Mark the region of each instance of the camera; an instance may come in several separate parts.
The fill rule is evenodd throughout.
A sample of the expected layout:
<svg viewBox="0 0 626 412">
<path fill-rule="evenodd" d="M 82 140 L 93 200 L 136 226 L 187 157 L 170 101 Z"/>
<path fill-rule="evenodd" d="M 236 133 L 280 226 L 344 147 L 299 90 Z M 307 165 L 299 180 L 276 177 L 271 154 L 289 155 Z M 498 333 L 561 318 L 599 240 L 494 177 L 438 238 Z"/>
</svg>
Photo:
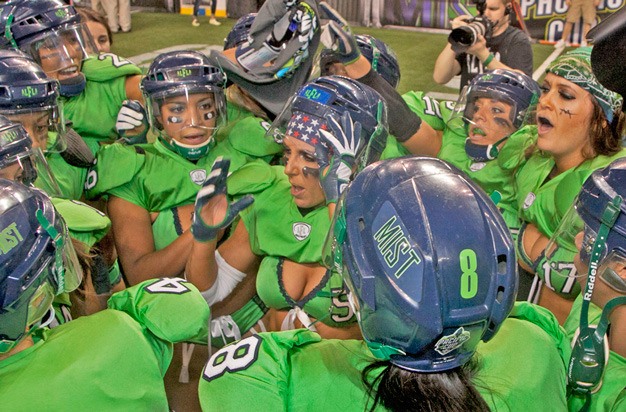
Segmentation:
<svg viewBox="0 0 626 412">
<path fill-rule="evenodd" d="M 463 52 L 476 43 L 479 34 L 487 39 L 490 38 L 492 31 L 492 24 L 488 19 L 483 16 L 486 5 L 486 0 L 476 0 L 474 2 L 479 15 L 468 21 L 468 25 L 459 27 L 452 30 L 448 38 L 448 41 L 451 45 L 454 52 L 457 53 Z"/>
</svg>

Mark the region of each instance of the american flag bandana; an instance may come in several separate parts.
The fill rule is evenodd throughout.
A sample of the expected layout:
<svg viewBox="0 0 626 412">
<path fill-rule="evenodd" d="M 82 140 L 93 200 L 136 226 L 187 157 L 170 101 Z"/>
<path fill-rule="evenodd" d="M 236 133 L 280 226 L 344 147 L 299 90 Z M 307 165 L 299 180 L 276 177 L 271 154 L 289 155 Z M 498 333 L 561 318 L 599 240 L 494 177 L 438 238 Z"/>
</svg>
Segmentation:
<svg viewBox="0 0 626 412">
<path fill-rule="evenodd" d="M 323 140 L 319 138 L 318 130 L 328 130 L 327 123 L 322 118 L 308 114 L 303 112 L 295 111 L 292 116 L 287 126 L 286 135 L 288 135 L 312 145 L 315 147 L 321 144 L 325 149 L 329 149 L 327 143 Z"/>
</svg>

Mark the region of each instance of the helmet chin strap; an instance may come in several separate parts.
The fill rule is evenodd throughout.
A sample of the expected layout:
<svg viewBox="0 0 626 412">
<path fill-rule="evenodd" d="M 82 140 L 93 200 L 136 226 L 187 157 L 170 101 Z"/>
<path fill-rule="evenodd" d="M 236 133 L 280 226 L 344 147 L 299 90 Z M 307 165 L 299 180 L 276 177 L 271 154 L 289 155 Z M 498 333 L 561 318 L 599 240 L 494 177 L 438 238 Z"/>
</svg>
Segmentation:
<svg viewBox="0 0 626 412">
<path fill-rule="evenodd" d="M 588 411 L 591 401 L 591 394 L 597 390 L 601 384 L 607 356 L 605 345 L 605 336 L 609 324 L 608 317 L 611 312 L 616 306 L 626 304 L 626 296 L 614 298 L 605 305 L 597 327 L 595 328 L 589 326 L 588 319 L 589 306 L 595 285 L 600 260 L 606 249 L 606 240 L 612 227 L 619 216 L 622 200 L 621 196 L 616 196 L 604 209 L 601 219 L 601 224 L 592 251 L 590 259 L 587 283 L 583 294 L 578 337 L 573 344 L 572 353 L 568 368 L 568 392 L 585 397 L 585 403 L 580 411 Z"/>
<path fill-rule="evenodd" d="M 499 151 L 498 146 L 507 139 L 508 139 L 510 135 L 508 135 L 492 144 L 486 145 L 480 145 L 472 143 L 469 137 L 466 139 L 465 148 L 466 153 L 473 161 L 478 162 L 485 162 L 497 158 Z"/>
<path fill-rule="evenodd" d="M 71 97 L 76 96 L 82 93 L 85 88 L 86 84 L 86 77 L 82 72 L 77 75 L 69 79 L 65 79 L 59 82 L 59 91 L 61 95 L 67 97 Z"/>
</svg>

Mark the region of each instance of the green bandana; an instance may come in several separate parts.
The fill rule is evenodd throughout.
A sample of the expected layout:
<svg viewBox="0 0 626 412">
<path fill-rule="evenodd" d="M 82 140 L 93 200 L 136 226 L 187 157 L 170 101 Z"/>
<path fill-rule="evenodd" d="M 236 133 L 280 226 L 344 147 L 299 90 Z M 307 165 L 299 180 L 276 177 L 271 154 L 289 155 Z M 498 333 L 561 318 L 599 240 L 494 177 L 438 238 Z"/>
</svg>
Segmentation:
<svg viewBox="0 0 626 412">
<path fill-rule="evenodd" d="M 622 105 L 623 100 L 620 95 L 609 90 L 599 83 L 592 71 L 590 62 L 591 46 L 574 50 L 563 55 L 557 59 L 546 69 L 546 73 L 552 73 L 561 77 L 579 86 L 592 94 L 602 109 L 609 123 L 612 122 L 614 115 Z"/>
</svg>

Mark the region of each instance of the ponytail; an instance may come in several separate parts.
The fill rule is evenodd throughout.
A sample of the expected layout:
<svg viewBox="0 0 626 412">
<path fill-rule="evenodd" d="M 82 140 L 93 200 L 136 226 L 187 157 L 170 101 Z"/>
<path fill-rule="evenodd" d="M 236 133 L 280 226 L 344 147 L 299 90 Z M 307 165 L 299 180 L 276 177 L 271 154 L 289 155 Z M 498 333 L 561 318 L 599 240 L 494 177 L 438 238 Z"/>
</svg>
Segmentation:
<svg viewBox="0 0 626 412">
<path fill-rule="evenodd" d="M 368 401 L 366 408 L 370 404 L 369 399 L 374 401 L 369 411 L 373 412 L 379 404 L 391 411 L 439 411 L 462 412 L 468 411 L 489 412 L 490 408 L 471 382 L 472 377 L 478 368 L 478 362 L 473 358 L 461 367 L 439 373 L 423 373 L 406 370 L 392 364 L 388 361 L 380 361 L 369 365 L 362 371 L 362 380 L 367 389 Z M 368 376 L 383 367 L 385 369 L 372 379 Z"/>
</svg>

